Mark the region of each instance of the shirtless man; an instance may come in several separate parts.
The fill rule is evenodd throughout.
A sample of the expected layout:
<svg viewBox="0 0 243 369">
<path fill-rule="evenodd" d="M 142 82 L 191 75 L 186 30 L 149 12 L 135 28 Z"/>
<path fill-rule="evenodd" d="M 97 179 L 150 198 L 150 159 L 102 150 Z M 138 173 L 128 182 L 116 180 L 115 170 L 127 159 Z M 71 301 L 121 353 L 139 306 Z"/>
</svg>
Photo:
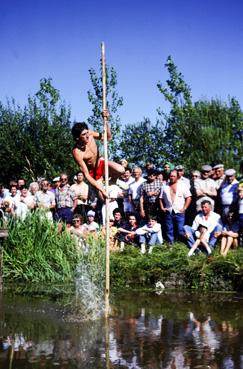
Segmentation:
<svg viewBox="0 0 243 369">
<path fill-rule="evenodd" d="M 102 184 L 102 179 L 104 172 L 104 158 L 100 157 L 99 151 L 95 141 L 95 139 L 102 140 L 104 139 L 104 134 L 96 132 L 89 130 L 86 123 L 75 123 L 72 129 L 72 134 L 75 141 L 75 145 L 73 149 L 73 155 L 74 159 L 79 166 L 80 170 L 83 172 L 86 179 L 98 192 L 101 198 L 103 199 L 108 197 L 104 188 Z M 118 177 L 124 173 L 124 167 L 121 165 L 111 161 L 108 161 L 109 172 L 112 177 Z M 109 126 L 107 123 L 107 139 L 110 140 L 112 136 L 111 135 L 111 131 Z M 108 112 L 106 111 L 102 113 L 105 118 L 108 118 Z"/>
</svg>

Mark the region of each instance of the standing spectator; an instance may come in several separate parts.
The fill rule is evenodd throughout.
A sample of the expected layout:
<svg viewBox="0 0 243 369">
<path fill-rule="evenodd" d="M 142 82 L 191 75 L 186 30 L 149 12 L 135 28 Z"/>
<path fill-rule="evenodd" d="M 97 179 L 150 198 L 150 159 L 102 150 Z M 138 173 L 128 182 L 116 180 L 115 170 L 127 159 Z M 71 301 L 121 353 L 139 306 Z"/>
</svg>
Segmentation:
<svg viewBox="0 0 243 369">
<path fill-rule="evenodd" d="M 74 211 L 76 208 L 77 204 L 77 200 L 75 195 L 75 191 L 71 190 L 69 183 L 68 185 L 68 177 L 66 173 L 62 173 L 60 176 L 60 183 L 59 187 L 56 188 L 55 196 L 56 202 L 56 207 L 55 220 L 58 221 L 62 221 L 66 223 L 68 227 L 70 227 L 72 223 L 72 219 Z"/>
<path fill-rule="evenodd" d="M 217 232 L 221 231 L 222 225 L 220 215 L 212 211 L 212 205 L 210 200 L 204 200 L 201 204 L 201 211 L 196 216 L 193 222 L 192 226 L 186 225 L 184 226 L 185 234 L 189 248 L 193 246 L 196 240 L 196 232 L 202 225 L 207 228 L 209 235 L 208 245 L 212 248 L 215 246 L 217 240 L 216 236 Z"/>
<path fill-rule="evenodd" d="M 225 173 L 226 177 L 225 181 L 222 185 L 220 189 L 221 211 L 221 216 L 224 223 L 230 210 L 236 210 L 237 206 L 238 196 L 238 185 L 239 183 L 236 178 L 236 171 L 233 169 L 227 169 Z"/>
<path fill-rule="evenodd" d="M 44 179 L 41 182 L 40 189 L 35 195 L 34 200 L 36 209 L 38 209 L 42 215 L 44 215 L 48 220 L 52 222 L 53 220 L 53 212 L 52 212 L 55 208 L 56 204 L 55 203 L 55 197 L 54 193 L 47 189 L 49 188 L 49 184 L 48 180 Z"/>
<path fill-rule="evenodd" d="M 177 165 L 175 168 L 178 174 L 178 179 L 181 181 L 190 188 L 190 180 L 184 176 L 185 174 L 185 169 L 183 165 Z"/>
<path fill-rule="evenodd" d="M 28 189 L 26 185 L 23 185 L 20 189 L 20 193 L 19 200 L 16 204 L 15 202 L 16 207 L 15 210 L 16 217 L 20 218 L 20 219 L 24 220 L 29 212 L 34 208 L 34 201 L 33 197 L 29 194 Z"/>
<path fill-rule="evenodd" d="M 171 162 L 167 161 L 164 164 L 163 170 L 162 172 L 164 180 L 164 181 L 168 181 L 169 179 L 171 170 L 175 169 L 174 168 L 173 164 Z"/>
<path fill-rule="evenodd" d="M 211 201 L 212 207 L 214 209 L 215 199 L 217 195 L 216 184 L 214 180 L 210 178 L 211 173 L 213 168 L 209 165 L 203 165 L 202 167 L 201 178 L 195 181 L 194 185 L 195 187 L 197 199 L 196 204 L 198 213 L 200 211 L 201 207 L 201 202 L 205 200 L 207 200 Z"/>
<path fill-rule="evenodd" d="M 79 171 L 78 171 L 76 175 L 76 183 L 72 184 L 71 186 L 71 190 L 73 190 L 77 199 L 77 202 L 76 213 L 82 215 L 83 219 L 86 219 L 87 208 L 88 204 L 88 198 L 89 186 L 84 181 L 84 176 L 83 172 Z"/>
<path fill-rule="evenodd" d="M 195 186 L 195 181 L 199 179 L 200 179 L 201 175 L 199 171 L 198 170 L 194 170 L 191 174 L 190 186 L 190 190 L 192 197 L 191 203 L 190 204 L 186 213 L 186 216 L 185 223 L 189 225 L 192 225 L 192 223 L 196 215 L 197 211 L 196 204 L 197 198 Z"/>
<path fill-rule="evenodd" d="M 102 221 L 103 225 L 105 225 L 106 219 L 106 206 L 108 206 L 108 214 L 109 212 L 108 218 L 110 219 L 114 219 L 113 216 L 113 211 L 118 208 L 118 198 L 122 196 L 122 191 L 119 186 L 114 183 L 115 181 L 111 177 L 110 182 L 110 183 L 108 187 L 108 192 L 109 200 L 108 205 L 104 204 L 103 203 L 102 210 Z"/>
<path fill-rule="evenodd" d="M 140 220 L 140 202 L 141 190 L 143 182 L 145 182 L 145 180 L 142 176 L 142 171 L 140 167 L 135 167 L 133 170 L 133 176 L 135 180 L 132 184 L 130 184 L 128 192 L 129 196 L 129 201 L 132 206 L 132 212 L 134 212 L 138 220 L 139 218 Z"/>
<path fill-rule="evenodd" d="M 33 198 L 37 192 L 38 190 L 39 192 L 39 183 L 37 182 L 34 182 L 30 183 L 29 188 L 29 192 L 31 196 L 32 194 Z"/>
<path fill-rule="evenodd" d="M 238 213 L 239 217 L 240 233 L 239 231 L 240 235 L 239 238 L 240 246 L 243 246 L 243 181 L 239 183 L 238 190 L 238 194 L 239 198 L 238 203 Z"/>
<path fill-rule="evenodd" d="M 157 181 L 156 176 L 156 170 L 154 169 L 149 169 L 147 172 L 147 181 L 143 182 L 141 189 L 140 204 L 140 215 L 143 219 L 151 215 L 155 215 L 157 214 L 158 202 L 158 198 L 160 193 L 161 185 L 159 181 Z"/>
<path fill-rule="evenodd" d="M 171 170 L 170 176 L 169 183 L 163 187 L 160 196 L 160 206 L 161 210 L 164 214 L 165 218 L 166 232 L 166 236 L 169 242 L 169 243 L 173 244 L 177 238 L 183 238 L 184 233 L 185 213 L 191 201 L 191 193 L 188 187 L 183 182 L 178 180 L 178 175 L 176 170 Z"/>
<path fill-rule="evenodd" d="M 129 201 L 129 197 L 128 193 L 129 187 L 135 180 L 131 175 L 131 169 L 127 167 L 125 170 L 125 173 L 118 179 L 117 180 L 116 184 L 119 186 L 122 191 L 122 196 L 118 202 L 119 206 L 122 210 L 126 218 L 132 211 L 132 206 Z"/>
<path fill-rule="evenodd" d="M 214 179 L 216 183 L 216 189 L 219 190 L 225 179 L 224 166 L 223 164 L 218 164 L 213 167 L 213 168 L 215 175 L 214 174 Z"/>
</svg>

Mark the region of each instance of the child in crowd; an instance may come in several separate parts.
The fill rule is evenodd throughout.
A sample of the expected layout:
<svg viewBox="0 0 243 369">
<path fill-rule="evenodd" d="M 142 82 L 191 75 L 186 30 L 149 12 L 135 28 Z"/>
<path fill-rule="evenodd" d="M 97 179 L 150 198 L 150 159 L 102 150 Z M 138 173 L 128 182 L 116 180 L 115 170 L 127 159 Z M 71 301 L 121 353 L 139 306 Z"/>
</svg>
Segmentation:
<svg viewBox="0 0 243 369">
<path fill-rule="evenodd" d="M 145 254 L 146 252 L 146 245 L 148 245 L 149 249 L 148 253 L 152 253 L 152 252 L 154 245 L 162 245 L 163 243 L 163 239 L 162 235 L 161 226 L 157 221 L 157 218 L 154 216 L 149 216 L 148 219 L 148 223 L 145 225 L 137 229 L 134 233 L 134 235 L 138 235 L 139 237 L 139 242 L 141 249 L 141 254 Z"/>
<path fill-rule="evenodd" d="M 200 224 L 196 232 L 195 233 L 196 238 L 197 238 L 195 242 L 192 246 L 189 252 L 188 251 L 188 256 L 192 256 L 193 255 L 195 250 L 200 246 L 203 246 L 210 255 L 212 253 L 211 249 L 208 244 L 209 239 L 210 235 L 206 226 L 202 224 Z"/>
</svg>

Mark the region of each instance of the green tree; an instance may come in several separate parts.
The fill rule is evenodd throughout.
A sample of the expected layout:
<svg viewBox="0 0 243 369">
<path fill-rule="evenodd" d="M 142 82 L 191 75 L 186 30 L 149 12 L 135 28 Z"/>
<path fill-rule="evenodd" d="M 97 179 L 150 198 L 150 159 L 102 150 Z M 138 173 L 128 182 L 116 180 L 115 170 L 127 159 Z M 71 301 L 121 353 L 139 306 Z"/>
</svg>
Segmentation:
<svg viewBox="0 0 243 369">
<path fill-rule="evenodd" d="M 135 124 L 130 124 L 125 126 L 122 132 L 122 137 L 120 145 L 122 156 L 128 160 L 129 164 L 144 167 L 146 162 L 152 162 L 158 167 L 162 166 L 165 158 L 165 154 L 163 146 L 164 138 L 164 134 L 163 129 L 159 123 L 153 124 L 151 122 L 147 117 L 143 121 Z"/>
<path fill-rule="evenodd" d="M 40 80 L 40 90 L 32 97 L 28 97 L 28 103 L 23 109 L 19 106 L 15 104 L 14 100 L 8 101 L 6 106 L 0 103 L 0 124 L 1 130 L 0 145 L 1 167 L 1 180 L 7 184 L 11 178 L 22 176 L 29 180 L 33 180 L 39 177 L 51 177 L 65 170 L 66 171 L 72 173 L 75 169 L 74 163 L 71 154 L 73 143 L 70 130 L 70 110 L 60 99 L 59 91 L 52 86 L 52 80 L 49 78 Z"/>
<path fill-rule="evenodd" d="M 107 108 L 109 111 L 109 123 L 111 128 L 112 134 L 112 139 L 109 143 L 109 153 L 111 159 L 116 160 L 120 157 L 120 152 L 119 148 L 121 131 L 121 123 L 120 118 L 118 114 L 118 110 L 123 104 L 123 98 L 118 95 L 117 90 L 117 75 L 115 69 L 112 67 L 106 66 L 106 81 L 107 86 L 106 90 L 107 96 Z M 88 98 L 92 105 L 93 106 L 92 111 L 93 114 L 88 118 L 88 123 L 96 130 L 102 132 L 103 130 L 102 105 L 102 95 L 103 91 L 102 86 L 102 79 L 101 68 L 100 71 L 100 75 L 98 75 L 92 67 L 89 71 L 91 82 L 93 89 L 88 91 Z"/>
<path fill-rule="evenodd" d="M 162 123 L 165 127 L 165 135 L 166 139 L 164 143 L 167 158 L 177 163 L 184 163 L 189 169 L 198 168 L 203 164 L 208 163 L 214 164 L 222 161 L 226 167 L 236 167 L 242 158 L 243 120 L 243 114 L 238 101 L 234 98 L 229 99 L 229 103 L 225 103 L 217 99 L 212 99 L 211 101 L 201 100 L 193 103 L 190 88 L 186 83 L 182 74 L 178 70 L 171 57 L 169 56 L 165 65 L 169 73 L 169 77 L 164 87 L 160 81 L 157 85 L 159 90 L 167 101 L 171 104 L 171 109 L 168 115 L 159 110 L 159 113 Z"/>
</svg>

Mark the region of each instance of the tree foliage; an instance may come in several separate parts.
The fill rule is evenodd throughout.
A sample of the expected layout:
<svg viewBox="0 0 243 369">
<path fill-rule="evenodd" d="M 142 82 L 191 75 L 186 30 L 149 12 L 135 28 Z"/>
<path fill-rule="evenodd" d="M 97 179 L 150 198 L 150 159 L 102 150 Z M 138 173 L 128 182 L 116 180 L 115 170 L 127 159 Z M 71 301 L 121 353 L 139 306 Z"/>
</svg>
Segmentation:
<svg viewBox="0 0 243 369">
<path fill-rule="evenodd" d="M 224 163 L 227 167 L 236 167 L 242 157 L 243 123 L 243 114 L 238 101 L 234 98 L 229 99 L 229 103 L 225 103 L 217 99 L 211 99 L 211 101 L 203 100 L 192 102 L 191 90 L 184 80 L 184 78 L 178 70 L 171 57 L 168 57 L 166 64 L 169 73 L 169 77 L 164 87 L 160 81 L 157 85 L 159 90 L 167 101 L 171 104 L 171 109 L 168 115 L 159 110 L 159 114 L 165 127 L 165 146 L 166 156 L 175 163 L 185 163 L 189 169 L 200 167 L 200 165 L 206 163 L 215 164 L 220 162 Z"/>
<path fill-rule="evenodd" d="M 163 129 L 159 123 L 154 124 L 146 117 L 142 122 L 126 125 L 122 133 L 122 137 L 121 141 L 120 146 L 122 152 L 122 156 L 127 159 L 130 164 L 139 166 L 144 167 L 145 163 L 150 161 L 154 163 L 159 168 L 163 163 L 165 156 L 163 145 L 164 139 Z"/>
<path fill-rule="evenodd" d="M 106 80 L 107 108 L 109 111 L 109 123 L 111 128 L 112 134 L 112 141 L 109 142 L 109 146 L 110 156 L 113 160 L 119 158 L 119 144 L 121 129 L 121 123 L 120 118 L 118 114 L 118 110 L 123 104 L 123 98 L 118 95 L 117 90 L 117 75 L 115 69 L 112 67 L 106 66 Z M 93 106 L 92 111 L 93 115 L 88 118 L 88 123 L 96 130 L 102 132 L 103 130 L 102 105 L 102 96 L 103 92 L 102 83 L 102 74 L 100 68 L 100 75 L 98 75 L 92 67 L 89 71 L 91 81 L 93 89 L 93 91 L 89 90 L 88 93 L 88 98 L 92 105 Z"/>
<path fill-rule="evenodd" d="M 62 171 L 74 172 L 74 164 L 71 157 L 72 139 L 70 129 L 70 109 L 65 106 L 60 100 L 60 96 L 59 91 L 52 86 L 52 80 L 49 78 L 40 80 L 40 90 L 32 97 L 29 96 L 27 105 L 23 108 L 17 105 L 14 100 L 8 101 L 6 105 L 0 104 L 0 124 L 1 130 L 0 145 L 1 167 L 0 180 L 7 184 L 11 178 L 23 176 L 28 180 L 34 180 L 38 177 L 50 177 L 58 174 Z"/>
</svg>

